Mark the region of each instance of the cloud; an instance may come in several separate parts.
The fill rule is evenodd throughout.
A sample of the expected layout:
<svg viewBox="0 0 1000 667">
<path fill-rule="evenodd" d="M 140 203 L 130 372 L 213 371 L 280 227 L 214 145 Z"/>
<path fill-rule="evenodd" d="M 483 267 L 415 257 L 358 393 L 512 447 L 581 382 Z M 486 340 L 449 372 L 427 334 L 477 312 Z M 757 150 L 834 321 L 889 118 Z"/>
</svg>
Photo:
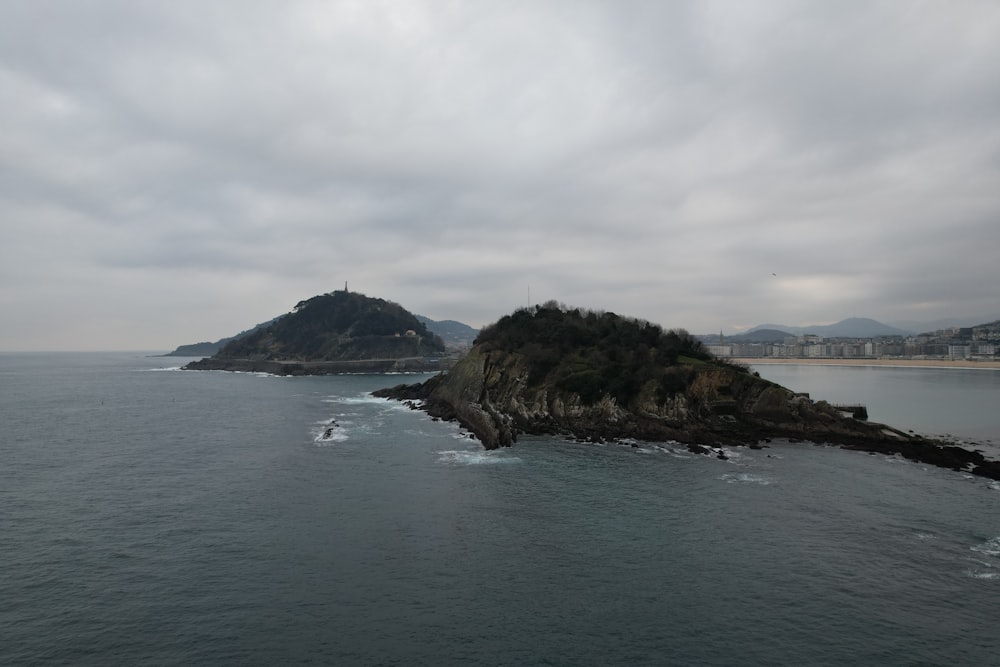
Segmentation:
<svg viewBox="0 0 1000 667">
<path fill-rule="evenodd" d="M 445 2 L 92 2 L 9 3 L 0 9 L 0 136 L 0 307 L 16 324 L 0 332 L 0 349 L 98 347 L 157 348 L 228 335 L 344 284 L 434 318 L 486 324 L 530 300 L 556 299 L 703 332 L 768 321 L 802 325 L 856 315 L 887 319 L 997 313 L 995 261 L 1000 151 L 1000 10 L 987 2 L 932 3 L 850 2 L 818 6 L 774 0 L 762 3 Z"/>
</svg>

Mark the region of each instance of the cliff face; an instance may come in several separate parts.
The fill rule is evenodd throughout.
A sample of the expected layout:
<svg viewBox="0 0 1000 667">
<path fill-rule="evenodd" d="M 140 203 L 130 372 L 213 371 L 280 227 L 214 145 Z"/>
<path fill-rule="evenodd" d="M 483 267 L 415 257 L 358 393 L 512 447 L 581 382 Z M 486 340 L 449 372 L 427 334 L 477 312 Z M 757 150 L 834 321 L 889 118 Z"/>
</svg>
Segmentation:
<svg viewBox="0 0 1000 667">
<path fill-rule="evenodd" d="M 862 450 L 902 454 L 910 458 L 1000 479 L 1000 463 L 985 461 L 980 453 L 914 436 L 885 425 L 858 420 L 821 400 L 817 402 L 750 373 L 747 369 L 712 360 L 681 356 L 677 362 L 651 370 L 629 367 L 630 360 L 603 347 L 599 358 L 594 351 L 583 356 L 589 359 L 619 358 L 620 364 L 583 366 L 579 349 L 560 349 L 556 359 L 531 347 L 531 342 L 520 341 L 517 349 L 501 349 L 495 337 L 487 336 L 447 373 L 416 385 L 402 385 L 376 392 L 377 396 L 416 401 L 431 415 L 457 421 L 476 435 L 487 449 L 512 445 L 519 433 L 568 435 L 579 439 L 595 441 L 627 439 L 683 442 L 697 452 L 713 446 L 755 446 L 774 437 L 834 444 Z M 642 381 L 630 383 L 610 374 L 609 368 L 624 368 Z M 660 339 L 649 351 L 639 350 L 638 358 L 655 358 Z M 596 387 L 583 380 L 603 378 Z"/>
<path fill-rule="evenodd" d="M 563 390 L 551 383 L 530 384 L 531 367 L 521 354 L 474 349 L 446 374 L 421 385 L 382 390 L 376 395 L 422 400 L 431 414 L 460 421 L 478 437 L 487 449 L 512 445 L 518 433 L 565 433 L 581 439 L 616 439 L 675 440 L 705 445 L 736 445 L 753 443 L 767 438 L 782 437 L 848 444 L 861 441 L 908 441 L 911 436 L 886 426 L 859 421 L 822 402 L 817 402 L 735 367 L 702 362 L 680 370 L 690 378 L 685 389 L 665 397 L 659 395 L 653 382 L 646 383 L 627 406 L 606 393 L 593 403 L 585 403 L 578 392 Z"/>
</svg>

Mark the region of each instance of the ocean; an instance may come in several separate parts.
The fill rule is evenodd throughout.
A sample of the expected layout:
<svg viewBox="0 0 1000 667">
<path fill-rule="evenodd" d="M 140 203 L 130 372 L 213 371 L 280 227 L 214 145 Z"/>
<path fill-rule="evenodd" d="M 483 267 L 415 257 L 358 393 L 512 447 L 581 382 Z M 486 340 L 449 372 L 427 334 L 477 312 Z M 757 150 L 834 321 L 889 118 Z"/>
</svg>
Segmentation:
<svg viewBox="0 0 1000 667">
<path fill-rule="evenodd" d="M 733 449 L 729 460 L 693 455 L 675 443 L 583 444 L 556 438 L 524 437 L 511 449 L 486 452 L 457 426 L 369 395 L 370 390 L 427 377 L 366 375 L 289 378 L 237 373 L 180 371 L 185 360 L 130 353 L 0 354 L 0 665 L 997 665 L 1000 661 L 1000 483 L 901 459 L 779 440 L 763 450 Z M 995 410 L 1000 394 L 1000 371 L 761 366 L 760 375 L 833 402 L 866 402 L 872 419 L 904 428 L 990 442 L 1000 438 Z"/>
</svg>

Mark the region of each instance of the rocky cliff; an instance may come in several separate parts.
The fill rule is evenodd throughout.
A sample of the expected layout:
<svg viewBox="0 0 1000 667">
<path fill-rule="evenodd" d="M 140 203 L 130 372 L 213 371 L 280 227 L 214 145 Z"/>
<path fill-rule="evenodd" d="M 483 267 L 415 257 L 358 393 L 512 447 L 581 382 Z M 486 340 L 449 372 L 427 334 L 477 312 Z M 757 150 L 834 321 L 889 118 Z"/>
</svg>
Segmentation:
<svg viewBox="0 0 1000 667">
<path fill-rule="evenodd" d="M 471 351 L 448 372 L 420 384 L 399 386 L 375 392 L 378 396 L 414 401 L 431 415 L 457 421 L 474 433 L 487 449 L 513 445 L 519 433 L 561 434 L 592 441 L 631 439 L 651 441 L 680 441 L 697 452 L 720 446 L 755 446 L 774 437 L 835 444 L 850 448 L 900 454 L 913 459 L 1000 479 L 1000 463 L 986 461 L 980 453 L 911 435 L 885 425 L 858 420 L 824 401 L 815 401 L 759 377 L 747 369 L 715 360 L 682 332 L 665 332 L 647 323 L 599 314 L 550 308 L 522 311 L 485 330 Z"/>
</svg>

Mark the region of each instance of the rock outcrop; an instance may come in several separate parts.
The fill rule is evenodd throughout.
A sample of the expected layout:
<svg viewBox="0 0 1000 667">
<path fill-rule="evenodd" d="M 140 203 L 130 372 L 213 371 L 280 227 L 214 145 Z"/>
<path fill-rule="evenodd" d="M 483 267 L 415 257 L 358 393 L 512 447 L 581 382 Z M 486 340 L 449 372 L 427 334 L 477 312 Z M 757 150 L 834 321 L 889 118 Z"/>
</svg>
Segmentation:
<svg viewBox="0 0 1000 667">
<path fill-rule="evenodd" d="M 696 452 L 719 446 L 755 446 L 774 438 L 834 444 L 853 449 L 902 455 L 915 460 L 1000 479 L 1000 463 L 986 460 L 979 452 L 909 434 L 885 425 L 859 420 L 823 401 L 818 401 L 761 378 L 746 368 L 711 359 L 679 355 L 676 362 L 649 369 L 635 367 L 635 357 L 655 359 L 673 332 L 659 336 L 629 359 L 599 345 L 587 353 L 555 336 L 547 343 L 521 339 L 507 331 L 490 331 L 449 371 L 416 385 L 401 385 L 374 393 L 379 396 L 408 401 L 436 417 L 457 421 L 478 437 L 487 450 L 512 445 L 520 434 L 562 434 L 590 442 L 627 439 L 683 442 Z M 629 385 L 595 360 L 621 359 L 619 367 L 640 380 Z M 604 346 L 614 346 L 631 336 L 619 317 L 614 324 L 620 338 L 604 337 Z M 548 312 L 545 330 L 557 320 L 578 319 L 583 315 L 561 311 L 561 319 Z M 494 326 L 502 328 L 519 325 L 506 319 Z M 642 332 L 652 325 L 637 323 Z M 504 343 L 517 339 L 514 349 Z"/>
</svg>

